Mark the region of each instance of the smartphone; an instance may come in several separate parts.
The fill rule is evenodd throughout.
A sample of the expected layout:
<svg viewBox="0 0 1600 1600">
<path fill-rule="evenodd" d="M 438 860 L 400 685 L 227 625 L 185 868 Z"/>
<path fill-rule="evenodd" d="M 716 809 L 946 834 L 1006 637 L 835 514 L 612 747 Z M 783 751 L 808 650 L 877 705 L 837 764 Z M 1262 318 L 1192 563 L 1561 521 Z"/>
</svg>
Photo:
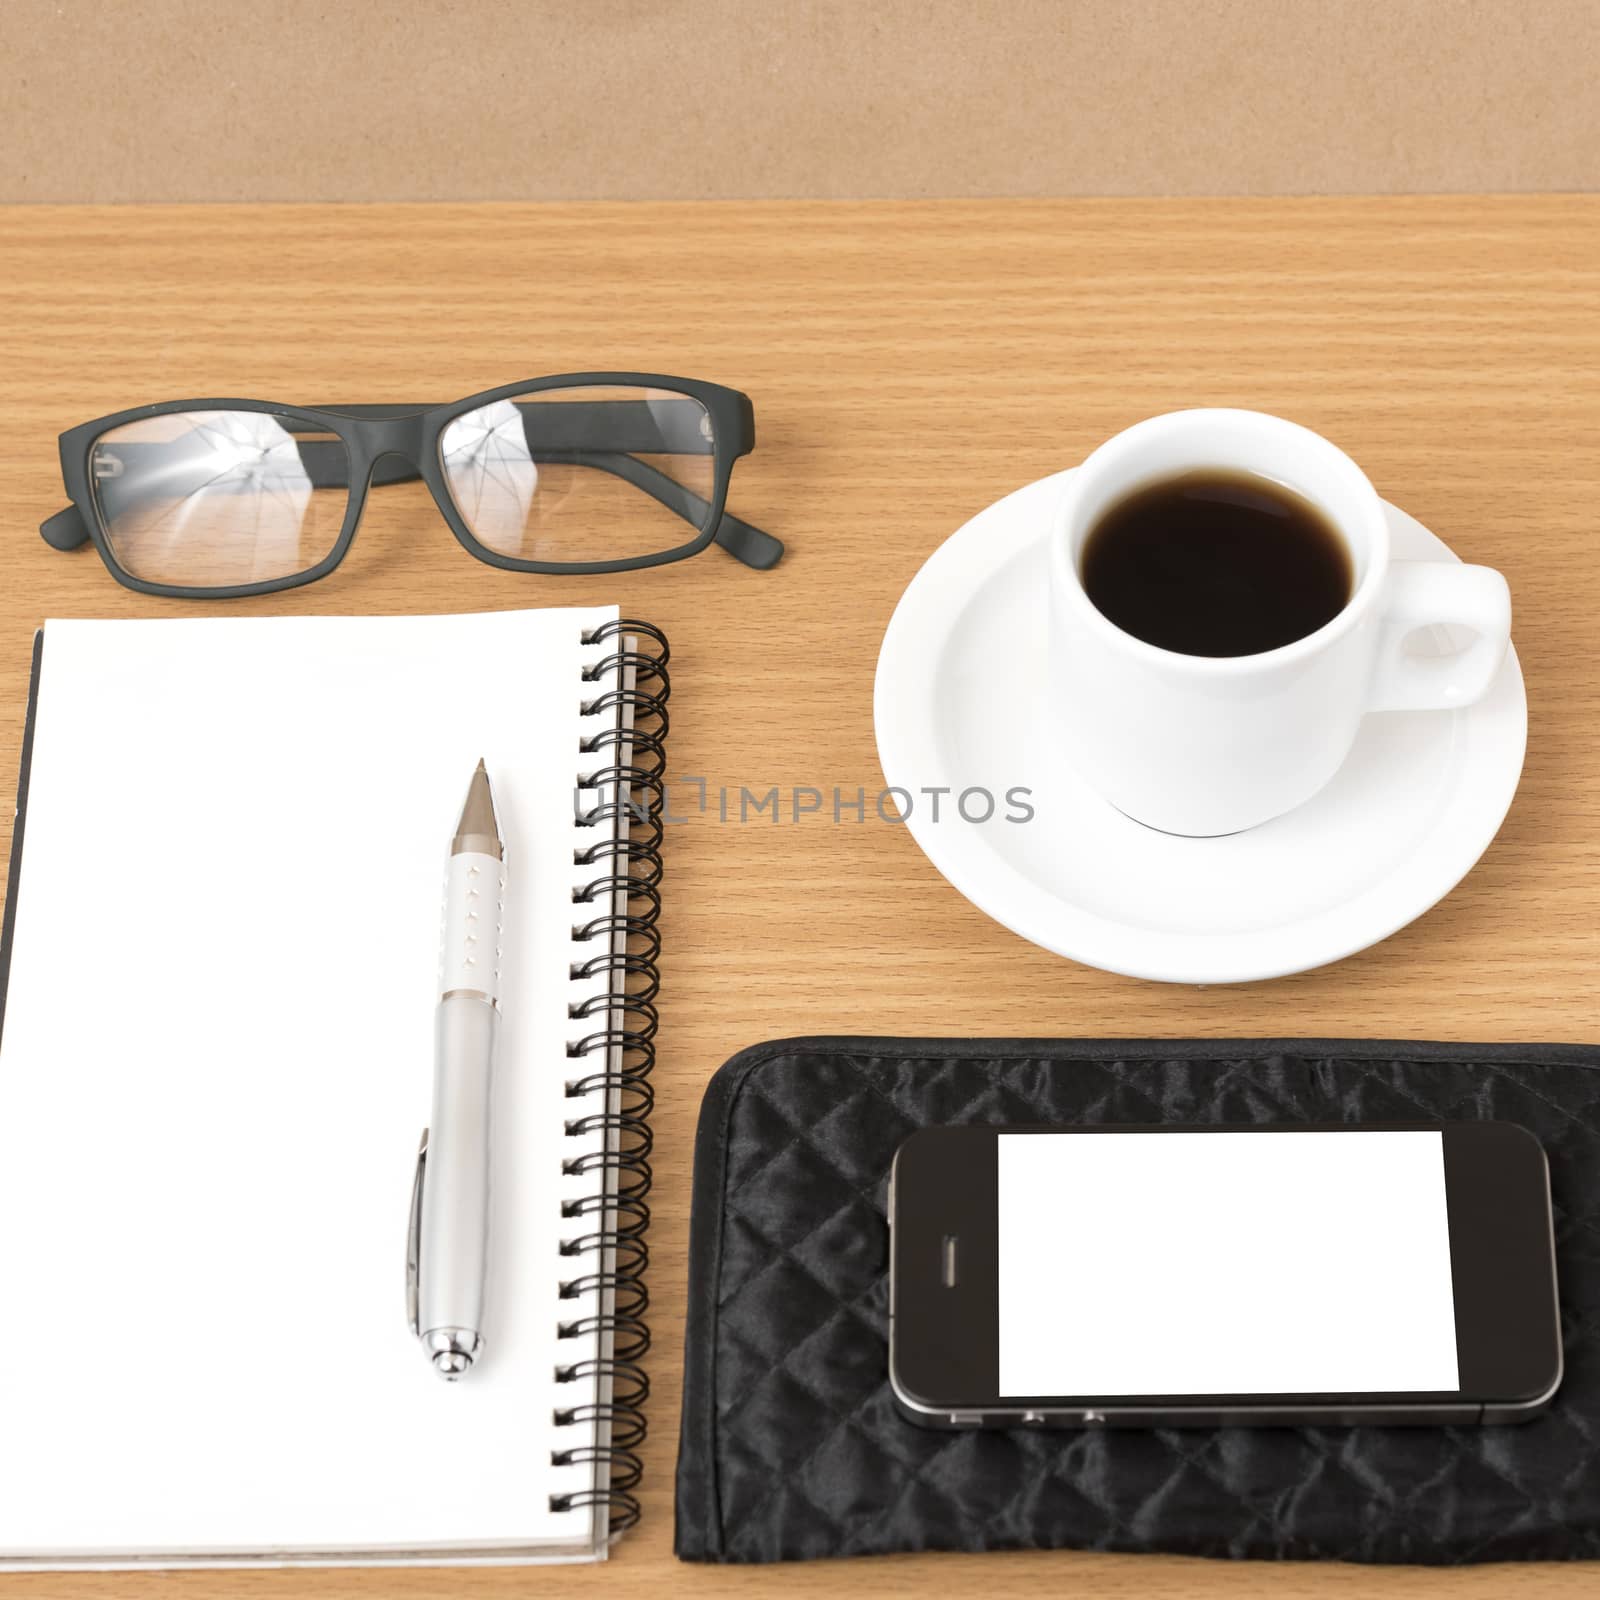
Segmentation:
<svg viewBox="0 0 1600 1600">
<path fill-rule="evenodd" d="M 897 1150 L 891 1175 L 890 1376 L 899 1407 L 914 1422 L 941 1427 L 1512 1423 L 1539 1415 L 1561 1382 L 1562 1359 L 1547 1160 L 1537 1138 L 1514 1123 L 1242 1127 L 939 1127 L 916 1132 Z"/>
</svg>

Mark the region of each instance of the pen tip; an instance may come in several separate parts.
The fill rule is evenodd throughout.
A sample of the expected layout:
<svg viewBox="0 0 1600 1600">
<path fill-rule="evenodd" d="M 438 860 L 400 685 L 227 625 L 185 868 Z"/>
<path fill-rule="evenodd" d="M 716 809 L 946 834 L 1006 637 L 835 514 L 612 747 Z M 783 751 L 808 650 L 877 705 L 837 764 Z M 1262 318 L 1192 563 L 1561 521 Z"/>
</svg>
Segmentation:
<svg viewBox="0 0 1600 1600">
<path fill-rule="evenodd" d="M 502 848 L 491 784 L 484 761 L 480 759 L 469 782 L 469 786 L 452 845 L 452 854 L 470 850 L 501 856 Z"/>
</svg>

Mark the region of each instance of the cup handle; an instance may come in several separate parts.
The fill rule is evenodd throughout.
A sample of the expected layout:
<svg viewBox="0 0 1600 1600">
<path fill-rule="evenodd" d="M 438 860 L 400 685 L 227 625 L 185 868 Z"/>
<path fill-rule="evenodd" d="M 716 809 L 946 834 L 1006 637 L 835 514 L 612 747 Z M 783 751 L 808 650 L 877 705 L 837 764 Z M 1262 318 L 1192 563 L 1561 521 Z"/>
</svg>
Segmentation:
<svg viewBox="0 0 1600 1600">
<path fill-rule="evenodd" d="M 1481 566 L 1441 562 L 1399 561 L 1390 565 L 1383 601 L 1383 634 L 1374 673 L 1369 711 L 1446 709 L 1470 705 L 1482 698 L 1496 677 L 1509 644 L 1511 611 L 1509 588 L 1500 572 Z M 1477 638 L 1451 655 L 1430 657 L 1410 654 L 1405 643 L 1419 627 L 1452 623 L 1475 631 Z"/>
</svg>

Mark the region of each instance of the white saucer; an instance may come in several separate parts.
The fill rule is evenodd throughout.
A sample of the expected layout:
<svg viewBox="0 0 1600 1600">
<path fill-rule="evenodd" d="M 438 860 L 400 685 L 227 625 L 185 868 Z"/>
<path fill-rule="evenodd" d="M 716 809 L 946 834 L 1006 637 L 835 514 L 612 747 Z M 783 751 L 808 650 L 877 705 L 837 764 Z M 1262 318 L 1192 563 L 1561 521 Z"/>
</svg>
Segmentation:
<svg viewBox="0 0 1600 1600">
<path fill-rule="evenodd" d="M 888 784 L 913 795 L 907 827 L 938 870 L 981 910 L 1036 944 L 1086 964 L 1131 976 L 1186 983 L 1238 982 L 1286 975 L 1337 960 L 1382 940 L 1429 909 L 1465 875 L 1495 836 L 1519 782 L 1526 741 L 1526 695 L 1514 648 L 1486 699 L 1463 711 L 1369 714 L 1347 763 L 1328 787 L 1297 811 L 1240 835 L 1199 841 L 1156 833 L 1122 816 L 1081 781 L 1055 740 L 1044 687 L 1046 576 L 1043 541 L 1065 472 L 1024 487 L 979 513 L 933 554 L 906 590 L 887 629 L 877 669 L 874 712 L 879 755 Z M 1407 514 L 1389 506 L 1396 558 L 1456 559 L 1446 546 Z M 956 797 L 976 787 L 996 796 L 994 818 L 970 823 L 956 814 Z M 1032 821 L 1009 821 L 1005 794 L 1016 786 L 1031 790 Z M 924 789 L 948 788 L 935 822 Z M 1446 630 L 1439 629 L 1431 648 L 1450 649 Z M 985 801 L 973 795 L 967 812 L 981 817 Z"/>
</svg>

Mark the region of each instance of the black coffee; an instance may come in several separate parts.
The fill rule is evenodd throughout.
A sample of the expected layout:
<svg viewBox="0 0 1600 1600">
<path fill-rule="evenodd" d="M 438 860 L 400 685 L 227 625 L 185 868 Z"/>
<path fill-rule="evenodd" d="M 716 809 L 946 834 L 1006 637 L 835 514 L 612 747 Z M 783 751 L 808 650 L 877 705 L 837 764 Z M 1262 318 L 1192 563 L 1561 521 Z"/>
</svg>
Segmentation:
<svg viewBox="0 0 1600 1600">
<path fill-rule="evenodd" d="M 1352 590 L 1352 561 L 1343 539 L 1321 511 L 1292 490 L 1251 474 L 1199 469 L 1147 485 L 1110 506 L 1090 532 L 1080 557 L 1082 580 L 1090 600 L 1111 622 L 1139 639 L 1168 650 L 1197 656 L 1230 657 L 1268 651 L 1310 634 L 1340 613 Z"/>
</svg>

